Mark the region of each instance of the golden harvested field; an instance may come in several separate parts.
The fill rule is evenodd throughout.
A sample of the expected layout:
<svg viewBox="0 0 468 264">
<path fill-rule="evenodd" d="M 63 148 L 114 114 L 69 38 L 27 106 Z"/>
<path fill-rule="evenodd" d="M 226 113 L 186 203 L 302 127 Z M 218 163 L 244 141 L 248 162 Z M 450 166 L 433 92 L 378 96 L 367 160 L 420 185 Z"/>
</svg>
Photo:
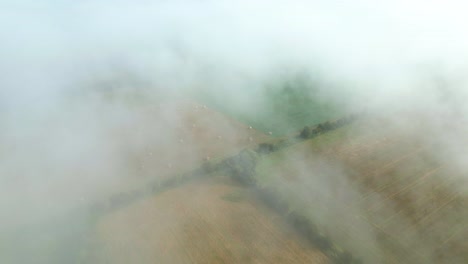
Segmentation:
<svg viewBox="0 0 468 264">
<path fill-rule="evenodd" d="M 76 206 L 85 205 L 96 201 L 105 200 L 111 195 L 139 190 L 156 181 L 162 182 L 170 177 L 176 176 L 199 167 L 206 161 L 218 159 L 235 154 L 245 147 L 253 146 L 268 139 L 269 136 L 196 102 L 180 99 L 176 101 L 170 101 L 152 106 L 136 107 L 126 112 L 126 118 L 122 118 L 111 126 L 107 126 L 108 131 L 102 131 L 106 139 L 102 144 L 113 151 L 111 160 L 103 160 L 102 164 L 104 173 L 93 177 L 81 175 L 79 170 L 75 172 L 82 181 L 71 190 L 62 188 L 50 191 L 58 194 L 65 200 L 69 198 L 74 199 L 66 204 Z M 113 173 L 107 173 L 107 168 Z"/>
<path fill-rule="evenodd" d="M 301 240 L 299 236 L 285 225 L 279 217 L 257 202 L 247 190 L 230 182 L 226 177 L 196 182 L 164 192 L 103 216 L 96 225 L 96 236 L 92 256 L 95 263 L 166 263 L 170 264 L 179 263 L 329 263 L 325 255 Z"/>
<path fill-rule="evenodd" d="M 277 190 L 279 194 L 290 198 L 291 205 L 295 210 L 302 211 L 322 227 L 335 242 L 359 255 L 363 255 L 367 263 L 467 263 L 468 259 L 468 224 L 468 194 L 457 186 L 464 177 L 450 164 L 435 156 L 436 148 L 427 138 L 417 137 L 413 134 L 396 130 L 382 122 L 378 125 L 366 123 L 355 124 L 350 128 L 339 129 L 274 154 L 262 162 L 258 168 L 264 188 Z M 304 198 L 315 202 L 303 204 Z M 365 127 L 381 127 L 366 131 Z M 337 219 L 327 222 L 323 219 Z"/>
<path fill-rule="evenodd" d="M 130 189 L 140 187 L 149 180 L 159 179 L 162 181 L 168 177 L 194 169 L 206 161 L 238 153 L 241 149 L 266 140 L 268 136 L 222 114 L 212 110 L 204 105 L 191 101 L 178 100 L 180 101 L 162 103 L 158 105 L 139 109 L 134 112 L 131 121 L 113 129 L 116 133 L 110 133 L 121 146 L 121 150 L 126 156 L 125 162 L 130 170 L 127 175 L 115 184 L 115 189 L 124 191 Z"/>
<path fill-rule="evenodd" d="M 34 233 L 27 231 L 17 243 L 28 240 L 23 251 L 33 254 L 19 254 L 11 258 L 35 259 L 39 263 L 58 263 L 71 260 L 81 263 L 163 263 L 171 264 L 186 263 L 331 263 L 327 256 L 308 242 L 280 217 L 256 199 L 251 191 L 234 183 L 226 176 L 210 175 L 209 179 L 193 181 L 150 197 L 143 196 L 122 205 L 100 208 L 76 221 L 75 225 L 70 229 L 70 219 L 83 211 L 65 216 L 63 220 L 51 221 L 44 231 L 39 225 L 30 228 Z M 111 144 L 120 160 L 123 171 L 96 190 L 98 195 L 81 194 L 78 202 L 83 204 L 104 201 L 111 204 L 113 196 L 149 189 L 157 179 L 161 183 L 173 176 L 195 169 L 211 159 L 220 159 L 236 153 L 247 147 L 254 148 L 260 142 L 271 140 L 268 136 L 198 104 L 190 102 L 179 102 L 172 104 L 159 105 L 153 108 L 135 109 L 129 114 L 127 122 L 122 122 L 102 133 L 110 137 L 105 143 Z M 84 186 L 75 186 L 71 192 L 90 191 Z M 90 208 L 76 206 L 81 210 Z M 32 237 L 42 237 L 38 241 Z"/>
<path fill-rule="evenodd" d="M 38 213 L 36 218 L 30 218 L 27 210 L 13 211 L 2 220 L 5 226 L 27 227 L 40 221 L 48 222 L 52 219 L 59 218 L 77 208 L 83 208 L 98 201 L 107 200 L 111 195 L 143 189 L 149 182 L 161 181 L 201 166 L 204 161 L 219 158 L 238 153 L 242 148 L 255 145 L 267 139 L 268 135 L 264 134 L 203 105 L 192 101 L 180 99 L 176 101 L 170 101 L 152 106 L 140 106 L 125 110 L 115 123 L 108 121 L 109 117 L 105 115 L 100 136 L 101 140 L 93 157 L 80 157 L 94 166 L 78 166 L 67 170 L 67 176 L 59 177 L 38 196 L 16 192 L 29 184 L 21 179 L 11 184 L 11 188 L 5 190 L 5 195 L 16 201 L 23 201 L 36 209 L 47 205 L 47 215 Z M 102 148 L 109 152 L 101 153 Z M 6 199 L 3 203 L 8 204 Z"/>
<path fill-rule="evenodd" d="M 101 216 L 96 224 L 90 261 L 97 263 L 271 263 L 329 263 L 328 258 L 321 252 L 313 248 L 285 224 L 281 218 L 258 202 L 248 190 L 231 182 L 227 177 L 210 177 L 212 178 L 189 183 L 133 203 L 127 206 Z M 127 178 L 112 190 L 122 192 L 144 188 L 146 183 L 156 179 L 162 182 L 169 177 L 196 168 L 203 162 L 235 154 L 245 147 L 253 147 L 260 142 L 266 141 L 268 136 L 198 104 L 184 101 L 182 104 L 166 104 L 158 106 L 154 109 L 145 109 L 138 115 L 143 118 L 134 125 L 136 129 L 124 128 L 119 129 L 118 141 L 130 146 L 138 146 L 138 142 L 125 142 L 143 137 L 145 145 L 135 150 L 129 158 L 136 169 L 135 178 Z M 157 112 L 162 110 L 169 111 L 172 116 L 170 120 L 159 120 Z M 171 135 L 165 135 L 164 127 L 174 127 L 174 124 L 185 124 L 170 130 Z M 155 142 L 148 141 L 151 137 Z"/>
</svg>

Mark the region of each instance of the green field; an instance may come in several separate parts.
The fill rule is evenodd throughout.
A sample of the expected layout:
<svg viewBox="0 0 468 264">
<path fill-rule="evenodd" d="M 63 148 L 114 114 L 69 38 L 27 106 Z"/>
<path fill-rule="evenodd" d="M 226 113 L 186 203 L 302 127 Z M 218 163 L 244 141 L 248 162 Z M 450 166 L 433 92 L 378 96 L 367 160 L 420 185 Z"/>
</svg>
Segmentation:
<svg viewBox="0 0 468 264">
<path fill-rule="evenodd" d="M 275 84 L 266 86 L 262 89 L 261 98 L 257 100 L 250 100 L 247 105 L 237 102 L 232 102 L 229 97 L 215 97 L 210 94 L 199 94 L 194 97 L 204 102 L 211 107 L 252 127 L 265 133 L 272 132 L 274 136 L 281 136 L 295 132 L 307 125 L 315 125 L 331 119 L 341 117 L 343 114 L 338 106 L 322 98 L 318 88 L 314 88 L 314 84 L 310 82 L 300 81 L 293 81 L 279 82 Z"/>
</svg>

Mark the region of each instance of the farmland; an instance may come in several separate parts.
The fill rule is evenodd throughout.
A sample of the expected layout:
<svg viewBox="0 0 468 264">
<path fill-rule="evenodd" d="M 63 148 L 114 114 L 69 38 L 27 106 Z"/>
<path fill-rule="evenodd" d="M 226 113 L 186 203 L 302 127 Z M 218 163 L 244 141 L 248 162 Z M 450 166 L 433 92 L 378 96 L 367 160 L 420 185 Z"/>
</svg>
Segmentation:
<svg viewBox="0 0 468 264">
<path fill-rule="evenodd" d="M 182 186 L 140 201 L 122 209 L 106 215 L 99 220 L 96 226 L 97 241 L 94 250 L 95 263 L 152 263 L 156 260 L 160 263 L 330 263 L 322 252 L 307 245 L 300 236 L 288 227 L 270 210 L 254 199 L 250 191 L 222 176 L 216 175 L 214 179 L 200 181 Z"/>
<path fill-rule="evenodd" d="M 0 56 L 0 264 L 298 264 L 468 264 L 468 45 L 466 1 L 202 1 L 198 0 L 159 1 L 136 0 L 26 1 L 0 0 Z"/>
<path fill-rule="evenodd" d="M 201 163 L 215 162 L 227 156 L 239 152 L 239 147 L 255 147 L 257 143 L 267 141 L 268 136 L 233 121 L 227 130 L 214 132 L 205 129 L 212 127 L 220 128 L 219 124 L 225 122 L 222 116 L 215 120 L 216 114 L 211 114 L 210 118 L 211 126 L 198 121 L 196 127 L 191 118 L 186 130 L 194 138 L 189 146 L 193 148 L 199 146 L 206 154 L 177 152 L 177 158 L 156 164 L 149 161 L 149 172 L 154 171 L 170 162 L 174 164 L 172 173 L 165 173 L 168 177 L 145 175 L 146 181 L 133 185 L 145 189 L 149 183 L 156 187 L 149 194 L 107 212 L 97 218 L 93 228 L 91 241 L 82 255 L 85 262 L 104 263 L 128 263 L 136 260 L 140 263 L 152 263 L 156 260 L 165 263 L 330 263 L 328 256 L 306 241 L 280 217 L 259 201 L 250 188 L 240 185 L 221 173 L 215 171 L 212 175 L 191 181 L 173 181 L 170 177 L 190 168 L 183 158 L 186 153 L 188 157 L 199 156 L 211 156 L 212 160 L 203 159 L 193 163 L 192 168 L 196 168 Z M 207 115 L 207 107 L 192 105 L 191 111 L 199 109 L 203 115 Z M 122 194 L 131 193 L 134 188 L 118 189 Z M 160 157 L 157 148 L 153 148 L 154 157 Z M 168 181 L 175 182 L 168 187 L 164 187 Z M 219 145 L 226 141 L 232 144 Z M 180 142 L 175 142 L 180 146 L 185 146 Z M 236 137 L 229 140 L 229 136 Z"/>
<path fill-rule="evenodd" d="M 399 131 L 382 121 L 373 120 L 354 124 L 325 134 L 265 157 L 260 161 L 257 170 L 260 188 L 273 193 L 288 204 L 289 210 L 306 218 L 333 241 L 364 259 L 366 263 L 444 263 L 465 263 L 468 258 L 465 250 L 468 246 L 463 238 L 467 235 L 466 221 L 468 214 L 466 193 L 454 186 L 464 177 L 434 156 L 435 147 L 424 138 L 411 133 Z M 375 129 L 366 130 L 367 126 Z"/>
<path fill-rule="evenodd" d="M 213 94 L 198 94 L 194 96 L 205 102 L 213 108 L 228 116 L 230 116 L 265 133 L 271 132 L 276 136 L 284 136 L 296 132 L 301 129 L 306 125 L 315 125 L 328 120 L 343 116 L 343 110 L 335 103 L 327 102 L 320 97 L 320 93 L 319 84 L 311 80 L 304 79 L 304 77 L 293 76 L 289 76 L 283 80 L 274 83 L 268 84 L 265 90 L 253 104 L 255 106 L 244 109 L 236 103 L 229 100 L 225 97 L 218 98 L 218 97 L 213 98 Z"/>
<path fill-rule="evenodd" d="M 435 156 L 437 144 L 413 131 L 394 128 L 388 120 L 365 116 L 352 115 L 308 127 L 284 137 L 271 137 L 192 100 L 140 108 L 134 112 L 130 122 L 113 127 L 112 139 L 122 152 L 128 172 L 105 185 L 95 197 L 80 201 L 72 214 L 49 222 L 46 227 L 37 225 L 8 235 L 14 245 L 23 244 L 21 260 L 13 259 L 9 262 L 27 262 L 34 258 L 37 263 L 170 263 L 403 263 L 466 263 L 467 194 L 456 186 L 462 172 Z M 166 120 L 162 111 L 170 112 L 174 120 Z M 31 236 L 42 238 L 34 240 Z"/>
<path fill-rule="evenodd" d="M 267 139 L 268 135 L 257 131 L 235 120 L 225 116 L 211 109 L 205 105 L 188 100 L 177 100 L 138 108 L 132 112 L 132 121 L 113 127 L 112 139 L 123 154 L 128 173 L 117 180 L 111 190 L 106 192 L 105 198 L 111 193 L 124 192 L 139 188 L 146 183 L 157 180 L 162 181 L 170 177 L 195 169 L 203 163 L 212 159 L 221 158 L 237 153 L 244 147 L 252 146 Z"/>
<path fill-rule="evenodd" d="M 141 263 L 153 263 L 158 260 L 162 263 L 290 263 L 330 263 L 329 257 L 306 241 L 280 217 L 256 198 L 251 189 L 234 182 L 227 176 L 215 172 L 200 179 L 190 180 L 191 171 L 199 169 L 202 164 L 219 161 L 226 157 L 235 155 L 243 148 L 255 148 L 261 142 L 271 140 L 269 135 L 216 112 L 204 105 L 190 101 L 177 101 L 137 107 L 131 111 L 127 119 L 110 127 L 108 142 L 122 159 L 125 171 L 108 179 L 105 185 L 101 184 L 90 189 L 88 185 L 75 187 L 72 191 L 83 198 L 68 202 L 71 206 L 68 210 L 37 222 L 26 222 L 22 227 L 5 234 L 2 243 L 3 259 L 8 263 L 27 263 L 33 260 L 37 263 L 127 263 L 137 261 Z"/>
<path fill-rule="evenodd" d="M 89 208 L 102 203 L 105 207 L 112 201 L 108 198 L 138 192 L 152 184 L 158 186 L 168 180 L 173 179 L 177 180 L 181 174 L 198 168 L 205 162 L 237 153 L 241 148 L 251 146 L 265 140 L 268 136 L 210 109 L 205 105 L 188 100 L 179 100 L 155 104 L 141 104 L 125 114 L 127 118 L 122 118 L 102 132 L 106 137 L 101 146 L 113 150 L 116 159 L 106 161 L 104 157 L 97 162 L 107 167 L 116 168 L 113 174 L 102 174 L 95 178 L 87 176 L 85 168 L 72 172 L 81 180 L 70 189 L 69 183 L 51 186 L 49 192 L 60 196 L 61 200 L 47 201 L 55 211 L 49 209 L 48 214 L 38 220 L 22 216 L 15 224 L 15 228 L 2 233 L 0 241 L 0 254 L 5 263 L 41 263 L 73 263 L 70 258 L 75 259 L 82 255 L 80 248 L 88 242 L 88 230 L 92 228 L 96 219 L 95 214 L 89 215 Z M 96 111 L 95 115 L 102 119 L 101 113 Z M 3 224 L 8 226 L 8 218 L 3 220 Z M 67 204 L 66 208 L 54 205 Z M 8 216 L 13 219 L 15 211 Z M 11 194 L 14 198 L 20 194 Z M 25 199 L 18 196 L 18 200 Z"/>
</svg>

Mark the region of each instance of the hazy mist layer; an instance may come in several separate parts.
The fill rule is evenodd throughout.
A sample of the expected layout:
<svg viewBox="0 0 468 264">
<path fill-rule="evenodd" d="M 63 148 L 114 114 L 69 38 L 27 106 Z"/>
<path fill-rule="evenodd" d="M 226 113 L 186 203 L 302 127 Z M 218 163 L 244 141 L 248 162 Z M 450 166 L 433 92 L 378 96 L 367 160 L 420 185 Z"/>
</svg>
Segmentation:
<svg viewBox="0 0 468 264">
<path fill-rule="evenodd" d="M 463 1 L 428 1 L 416 0 L 372 1 L 368 0 L 346 1 L 208 1 L 147 1 L 111 0 L 89 1 L 14 1 L 0 0 L 0 206 L 1 232 L 11 231 L 62 215 L 101 195 L 111 182 L 118 183 L 135 172 L 127 161 L 129 153 L 144 149 L 145 144 L 179 139 L 172 132 L 181 127 L 181 122 L 168 108 L 160 113 L 161 121 L 137 139 L 124 141 L 115 138 L 116 131 L 123 127 L 131 128 L 138 117 L 138 106 L 159 105 L 163 102 L 197 98 L 201 93 L 208 102 L 215 102 L 239 116 L 255 115 L 259 110 L 270 107 L 267 97 L 275 83 L 305 76 L 307 96 L 321 102 L 339 106 L 342 113 L 364 110 L 380 115 L 389 115 L 402 130 L 412 129 L 412 121 L 402 121 L 401 117 L 425 118 L 424 130 L 440 145 L 441 158 L 466 171 L 466 140 L 459 140 L 464 130 L 447 131 L 441 127 L 452 120 L 464 124 L 468 115 L 467 98 L 468 43 L 466 5 Z M 193 159 L 201 160 L 197 147 L 192 146 Z M 466 179 L 462 179 L 459 187 L 466 193 Z"/>
</svg>

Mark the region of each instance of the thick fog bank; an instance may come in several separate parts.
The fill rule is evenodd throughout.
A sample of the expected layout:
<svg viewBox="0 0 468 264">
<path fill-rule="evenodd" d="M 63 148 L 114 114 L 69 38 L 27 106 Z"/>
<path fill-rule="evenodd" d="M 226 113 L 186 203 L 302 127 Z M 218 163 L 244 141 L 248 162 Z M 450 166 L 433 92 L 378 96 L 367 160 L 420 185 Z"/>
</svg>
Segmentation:
<svg viewBox="0 0 468 264">
<path fill-rule="evenodd" d="M 464 124 L 468 116 L 468 74 L 468 36 L 465 29 L 468 20 L 465 15 L 466 5 L 463 1 L 428 1 L 416 0 L 372 1 L 368 0 L 346 1 L 262 1 L 195 0 L 157 1 L 102 0 L 98 1 L 0 1 L 0 205 L 1 233 L 13 230 L 62 215 L 101 195 L 110 182 L 119 182 L 135 173 L 128 161 L 129 152 L 156 141 L 178 140 L 172 132 L 182 126 L 172 111 L 160 111 L 163 122 L 135 141 L 123 141 L 115 137 L 120 128 L 134 126 L 140 107 L 159 106 L 162 102 L 204 98 L 242 116 L 254 116 L 261 109 L 269 109 L 271 102 L 266 99 L 277 82 L 287 82 L 300 76 L 304 96 L 339 108 L 341 113 L 365 110 L 378 115 L 388 116 L 404 131 L 418 123 L 400 120 L 400 116 L 425 119 L 424 129 L 440 146 L 441 159 L 450 161 L 461 171 L 468 169 L 464 164 L 466 140 L 462 129 L 441 129 L 441 124 Z M 466 194 L 464 178 L 460 185 Z"/>
</svg>

